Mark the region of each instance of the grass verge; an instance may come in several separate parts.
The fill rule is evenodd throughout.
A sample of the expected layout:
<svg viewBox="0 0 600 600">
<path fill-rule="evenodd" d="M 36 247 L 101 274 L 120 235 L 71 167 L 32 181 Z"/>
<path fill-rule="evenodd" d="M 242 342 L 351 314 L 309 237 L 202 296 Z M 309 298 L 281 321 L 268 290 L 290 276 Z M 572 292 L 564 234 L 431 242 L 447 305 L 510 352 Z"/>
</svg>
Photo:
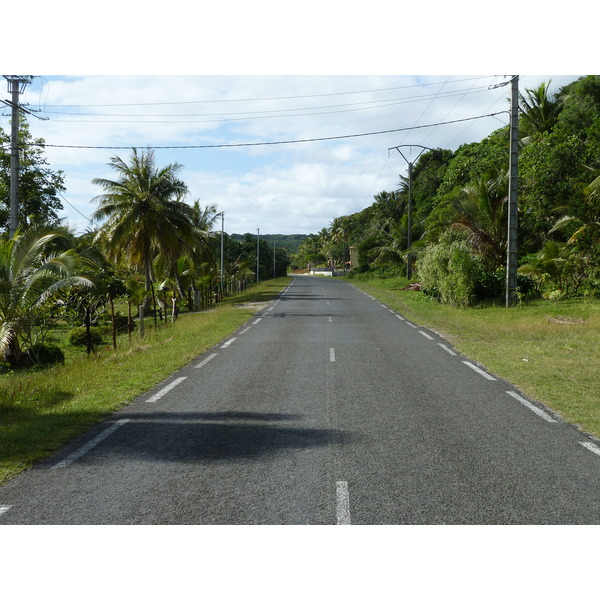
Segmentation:
<svg viewBox="0 0 600 600">
<path fill-rule="evenodd" d="M 420 292 L 401 290 L 408 283 L 404 278 L 382 280 L 347 280 L 354 285 L 368 292 L 408 318 L 441 334 L 462 354 L 484 365 L 487 369 L 513 384 L 531 398 L 547 406 L 575 425 L 600 439 L 600 301 L 591 299 L 533 302 L 508 309 L 499 305 L 473 309 L 456 309 L 436 303 Z"/>
<path fill-rule="evenodd" d="M 182 314 L 174 324 L 161 326 L 155 330 L 147 324 L 145 337 L 141 339 L 136 331 L 131 342 L 120 338 L 116 352 L 110 347 L 87 358 L 86 354 L 69 352 L 65 364 L 43 370 L 0 375 L 0 484 L 48 456 L 63 444 L 142 394 L 233 332 L 251 317 L 262 304 L 274 299 L 289 282 L 288 277 L 258 283 L 241 294 L 228 298 L 214 309 L 197 313 Z"/>
</svg>

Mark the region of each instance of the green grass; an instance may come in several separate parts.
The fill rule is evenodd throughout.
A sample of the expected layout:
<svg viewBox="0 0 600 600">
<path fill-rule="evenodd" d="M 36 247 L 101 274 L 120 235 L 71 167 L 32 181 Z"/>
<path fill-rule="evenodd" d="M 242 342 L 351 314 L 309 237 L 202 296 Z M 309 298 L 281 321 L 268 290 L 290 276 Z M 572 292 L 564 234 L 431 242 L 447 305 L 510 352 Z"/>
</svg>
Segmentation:
<svg viewBox="0 0 600 600">
<path fill-rule="evenodd" d="M 443 335 L 461 353 L 482 364 L 492 372 L 512 383 L 529 397 L 542 403 L 558 413 L 566 420 L 579 426 L 587 432 L 600 438 L 600 301 L 591 299 L 579 299 L 556 302 L 544 301 L 530 303 L 508 309 L 502 306 L 491 306 L 473 309 L 457 309 L 440 305 L 419 292 L 401 290 L 407 283 L 405 279 L 358 281 L 352 278 L 351 284 L 368 292 L 410 319 Z"/>
<path fill-rule="evenodd" d="M 259 283 L 241 294 L 228 298 L 216 308 L 204 312 L 181 314 L 174 324 L 160 326 L 155 331 L 152 326 L 153 318 L 146 319 L 146 335 L 140 340 L 138 329 L 134 332 L 130 344 L 126 336 L 120 336 L 116 352 L 108 345 L 89 358 L 82 349 L 65 348 L 65 364 L 42 370 L 0 375 L 0 484 L 49 455 L 75 436 L 133 400 L 236 330 L 256 312 L 258 303 L 272 301 L 289 282 L 288 277 Z"/>
</svg>

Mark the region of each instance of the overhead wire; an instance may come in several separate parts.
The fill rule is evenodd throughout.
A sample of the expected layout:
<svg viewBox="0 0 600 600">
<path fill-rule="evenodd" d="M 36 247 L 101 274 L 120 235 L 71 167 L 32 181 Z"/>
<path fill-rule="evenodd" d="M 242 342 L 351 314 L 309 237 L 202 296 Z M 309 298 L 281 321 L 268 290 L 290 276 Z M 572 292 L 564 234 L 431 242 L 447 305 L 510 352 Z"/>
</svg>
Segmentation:
<svg viewBox="0 0 600 600">
<path fill-rule="evenodd" d="M 444 115 L 443 120 L 447 119 L 449 116 L 464 99 L 479 80 L 479 78 L 473 82 L 472 87 L 465 91 L 465 92 L 459 99 L 453 107 Z M 423 145 L 434 131 L 434 129 L 430 130 L 422 141 Z"/>
<path fill-rule="evenodd" d="M 264 111 L 250 111 L 238 113 L 206 113 L 178 115 L 174 114 L 158 115 L 136 115 L 101 113 L 75 113 L 46 111 L 46 114 L 61 114 L 75 116 L 124 117 L 135 117 L 140 119 L 115 119 L 111 118 L 87 119 L 77 119 L 51 118 L 52 122 L 101 123 L 107 123 L 178 124 L 228 122 L 287 117 L 302 117 L 377 109 L 415 102 L 419 102 L 430 97 L 430 95 L 412 97 L 372 101 L 348 104 L 298 108 L 276 109 Z M 448 98 L 458 95 L 464 95 L 464 90 L 447 93 L 439 97 Z M 220 119 L 190 119 L 186 117 L 206 117 L 221 116 L 227 117 Z M 478 89 L 469 91 L 468 93 L 480 93 L 488 90 L 487 86 Z M 141 117 L 166 117 L 170 120 L 159 120 Z M 368 103 L 372 106 L 361 106 Z M 360 108 L 344 108 L 360 106 Z M 322 109 L 337 109 L 335 110 L 320 110 Z M 297 112 L 299 111 L 312 111 L 310 112 Z"/>
<path fill-rule="evenodd" d="M 45 106 L 52 107 L 56 106 L 63 107 L 109 107 L 142 106 L 177 105 L 194 104 L 219 103 L 244 102 L 256 102 L 278 100 L 297 99 L 327 97 L 335 96 L 361 94 L 406 89 L 439 85 L 439 82 L 425 82 L 423 83 L 393 87 L 364 90 L 315 94 L 284 96 L 277 96 L 257 98 L 244 98 L 222 99 L 163 102 L 133 103 L 97 104 L 45 104 Z M 454 81 L 458 83 L 473 80 L 473 77 L 459 79 Z"/>
<path fill-rule="evenodd" d="M 187 145 L 167 145 L 163 146 L 143 145 L 84 145 L 75 145 L 53 144 L 31 142 L 26 145 L 34 146 L 60 148 L 83 149 L 130 149 L 134 148 L 155 149 L 196 149 L 229 148 L 277 145 L 337 140 L 400 132 L 439 126 L 491 117 L 508 111 L 498 111 L 500 112 L 436 123 L 372 132 L 334 136 L 287 140 L 260 142 L 229 143 L 219 144 Z"/>
</svg>

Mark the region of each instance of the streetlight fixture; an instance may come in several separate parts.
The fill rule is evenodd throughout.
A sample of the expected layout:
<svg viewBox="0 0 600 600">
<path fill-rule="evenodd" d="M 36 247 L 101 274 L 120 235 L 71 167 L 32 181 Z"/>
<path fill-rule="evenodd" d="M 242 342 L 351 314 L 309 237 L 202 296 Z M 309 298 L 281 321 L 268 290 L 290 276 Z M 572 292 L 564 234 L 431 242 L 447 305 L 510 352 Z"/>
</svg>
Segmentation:
<svg viewBox="0 0 600 600">
<path fill-rule="evenodd" d="M 434 149 L 416 144 L 406 144 L 387 149 L 389 151 L 395 149 L 398 151 L 408 164 L 409 186 L 408 212 L 407 241 L 407 279 L 410 281 L 412 277 L 412 263 L 410 250 L 412 243 L 412 170 L 414 164 L 425 150 L 429 150 L 434 151 Z M 410 147 L 408 148 L 416 147 L 421 149 L 414 162 L 409 161 L 404 155 L 400 149 L 404 147 Z"/>
</svg>

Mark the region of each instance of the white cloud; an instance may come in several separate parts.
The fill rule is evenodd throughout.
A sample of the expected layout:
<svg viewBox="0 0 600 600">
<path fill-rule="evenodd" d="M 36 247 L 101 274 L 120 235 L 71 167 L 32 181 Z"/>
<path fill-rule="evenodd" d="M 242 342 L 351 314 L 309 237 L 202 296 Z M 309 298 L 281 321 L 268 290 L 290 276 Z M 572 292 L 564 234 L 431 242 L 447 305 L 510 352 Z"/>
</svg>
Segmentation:
<svg viewBox="0 0 600 600">
<path fill-rule="evenodd" d="M 425 127 L 443 121 L 460 120 L 508 109 L 509 86 L 489 90 L 490 85 L 508 80 L 503 76 L 440 75 L 385 76 L 381 75 L 317 76 L 96 76 L 36 78 L 24 98 L 32 109 L 46 110 L 50 120 L 29 119 L 33 136 L 45 138 L 51 168 L 65 171 L 68 189 L 64 197 L 83 214 L 90 215 L 95 208 L 89 200 L 100 192 L 91 182 L 92 178 L 114 176 L 107 164 L 114 154 L 128 158 L 130 145 L 176 146 L 278 142 L 344 136 L 357 136 L 336 140 L 212 149 L 156 149 L 157 164 L 183 163 L 182 176 L 190 188 L 190 202 L 198 198 L 202 204 L 216 203 L 225 213 L 228 232 L 261 231 L 267 233 L 313 233 L 329 225 L 331 219 L 360 210 L 372 202 L 374 193 L 397 186 L 398 174 L 407 172 L 404 159 L 387 148 L 406 143 L 455 149 L 463 143 L 477 141 L 508 122 L 507 114 L 448 125 Z M 530 76 L 522 77 L 520 90 L 551 78 L 556 90 L 576 76 Z M 88 225 L 78 212 L 65 203 L 64 216 L 83 230 Z M 73 110 L 97 114 L 75 117 L 56 113 Z M 122 148 L 56 148 L 50 146 L 126 146 Z M 0 126 L 8 131 L 8 117 L 1 118 Z M 358 135 L 391 130 L 399 131 L 377 135 Z M 84 106 L 111 104 L 136 106 Z"/>
</svg>

